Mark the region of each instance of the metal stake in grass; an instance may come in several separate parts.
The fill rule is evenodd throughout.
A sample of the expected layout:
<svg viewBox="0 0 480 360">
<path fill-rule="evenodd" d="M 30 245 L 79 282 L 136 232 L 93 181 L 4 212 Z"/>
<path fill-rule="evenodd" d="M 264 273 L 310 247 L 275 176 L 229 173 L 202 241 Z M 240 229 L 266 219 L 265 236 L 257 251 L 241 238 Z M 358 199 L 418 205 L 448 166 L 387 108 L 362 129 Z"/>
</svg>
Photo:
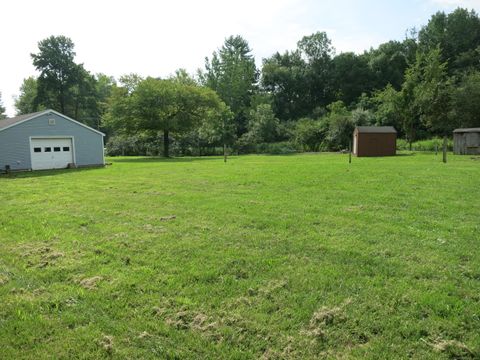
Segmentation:
<svg viewBox="0 0 480 360">
<path fill-rule="evenodd" d="M 447 136 L 445 136 L 443 140 L 443 163 L 447 163 Z"/>
<path fill-rule="evenodd" d="M 352 144 L 350 140 L 349 145 L 349 163 L 353 162 L 352 161 Z"/>
</svg>

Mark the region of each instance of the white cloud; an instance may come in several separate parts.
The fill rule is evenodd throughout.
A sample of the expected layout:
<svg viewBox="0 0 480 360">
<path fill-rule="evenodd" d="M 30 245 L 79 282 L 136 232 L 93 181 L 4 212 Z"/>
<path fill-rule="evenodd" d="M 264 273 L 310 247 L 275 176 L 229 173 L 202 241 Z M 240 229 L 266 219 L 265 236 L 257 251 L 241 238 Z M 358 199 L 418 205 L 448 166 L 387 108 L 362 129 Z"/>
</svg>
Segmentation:
<svg viewBox="0 0 480 360">
<path fill-rule="evenodd" d="M 431 0 L 432 3 L 436 5 L 441 6 L 445 8 L 452 8 L 461 7 L 471 9 L 479 9 L 480 7 L 480 0 Z"/>
</svg>

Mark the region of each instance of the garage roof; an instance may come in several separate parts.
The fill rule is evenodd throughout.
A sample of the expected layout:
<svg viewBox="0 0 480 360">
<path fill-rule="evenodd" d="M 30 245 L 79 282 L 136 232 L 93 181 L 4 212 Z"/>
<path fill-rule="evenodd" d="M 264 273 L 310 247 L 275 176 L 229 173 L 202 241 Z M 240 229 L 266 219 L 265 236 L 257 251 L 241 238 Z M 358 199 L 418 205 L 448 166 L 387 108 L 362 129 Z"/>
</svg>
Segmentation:
<svg viewBox="0 0 480 360">
<path fill-rule="evenodd" d="M 45 114 L 51 114 L 49 113 L 55 114 L 66 119 L 67 120 L 75 123 L 86 128 L 103 136 L 105 136 L 105 134 L 84 124 L 73 119 L 56 111 L 49 109 L 46 110 L 27 114 L 20 115 L 15 117 L 5 119 L 0 121 L 0 131 L 1 131 L 19 124 L 23 122 L 31 120 Z"/>
<path fill-rule="evenodd" d="M 44 112 L 45 111 L 40 111 L 33 113 L 20 115 L 15 117 L 9 118 L 3 119 L 5 120 L 0 120 L 0 129 L 2 129 L 23 121 L 40 114 Z"/>
<path fill-rule="evenodd" d="M 480 132 L 480 128 L 459 128 L 461 129 L 456 129 L 452 132 L 457 133 L 465 133 L 476 132 Z"/>
<path fill-rule="evenodd" d="M 393 126 L 357 126 L 356 128 L 359 133 L 397 133 L 397 132 Z"/>
</svg>

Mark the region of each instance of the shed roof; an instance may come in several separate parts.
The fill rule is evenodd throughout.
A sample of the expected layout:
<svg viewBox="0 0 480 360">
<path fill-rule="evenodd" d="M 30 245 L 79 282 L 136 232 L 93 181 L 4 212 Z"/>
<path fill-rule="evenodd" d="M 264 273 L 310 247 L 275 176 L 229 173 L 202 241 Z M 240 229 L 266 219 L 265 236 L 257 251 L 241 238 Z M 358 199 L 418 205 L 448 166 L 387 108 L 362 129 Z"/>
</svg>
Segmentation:
<svg viewBox="0 0 480 360">
<path fill-rule="evenodd" d="M 357 126 L 356 129 L 359 133 L 397 133 L 397 132 L 393 126 Z"/>
<path fill-rule="evenodd" d="M 41 111 L 27 114 L 20 115 L 15 117 L 5 119 L 0 121 L 0 131 L 4 130 L 11 127 L 26 121 L 31 120 L 39 116 L 46 114 L 55 114 L 69 121 L 73 122 L 94 132 L 103 136 L 105 136 L 105 134 L 97 130 L 86 125 L 71 118 L 56 111 L 49 109 Z"/>
<path fill-rule="evenodd" d="M 465 133 L 476 132 L 480 132 L 480 128 L 459 128 L 454 130 L 453 133 Z"/>
</svg>

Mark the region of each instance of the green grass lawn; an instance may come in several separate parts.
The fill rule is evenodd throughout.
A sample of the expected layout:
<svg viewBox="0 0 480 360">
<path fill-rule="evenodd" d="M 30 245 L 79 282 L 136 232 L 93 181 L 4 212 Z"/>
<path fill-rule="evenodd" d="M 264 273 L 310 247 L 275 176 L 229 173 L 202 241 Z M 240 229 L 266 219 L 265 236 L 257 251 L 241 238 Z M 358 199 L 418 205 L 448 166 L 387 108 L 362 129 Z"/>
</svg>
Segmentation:
<svg viewBox="0 0 480 360">
<path fill-rule="evenodd" d="M 0 177 L 0 359 L 135 358 L 225 359 L 408 358 L 480 358 L 480 160 L 450 155 L 447 165 L 432 154 L 406 155 L 388 158 L 356 158 L 348 165 L 347 155 L 330 154 L 312 155 L 232 157 L 226 165 L 221 158 L 184 158 L 178 159 L 114 158 L 112 166 L 98 169 L 37 172 Z"/>
</svg>

